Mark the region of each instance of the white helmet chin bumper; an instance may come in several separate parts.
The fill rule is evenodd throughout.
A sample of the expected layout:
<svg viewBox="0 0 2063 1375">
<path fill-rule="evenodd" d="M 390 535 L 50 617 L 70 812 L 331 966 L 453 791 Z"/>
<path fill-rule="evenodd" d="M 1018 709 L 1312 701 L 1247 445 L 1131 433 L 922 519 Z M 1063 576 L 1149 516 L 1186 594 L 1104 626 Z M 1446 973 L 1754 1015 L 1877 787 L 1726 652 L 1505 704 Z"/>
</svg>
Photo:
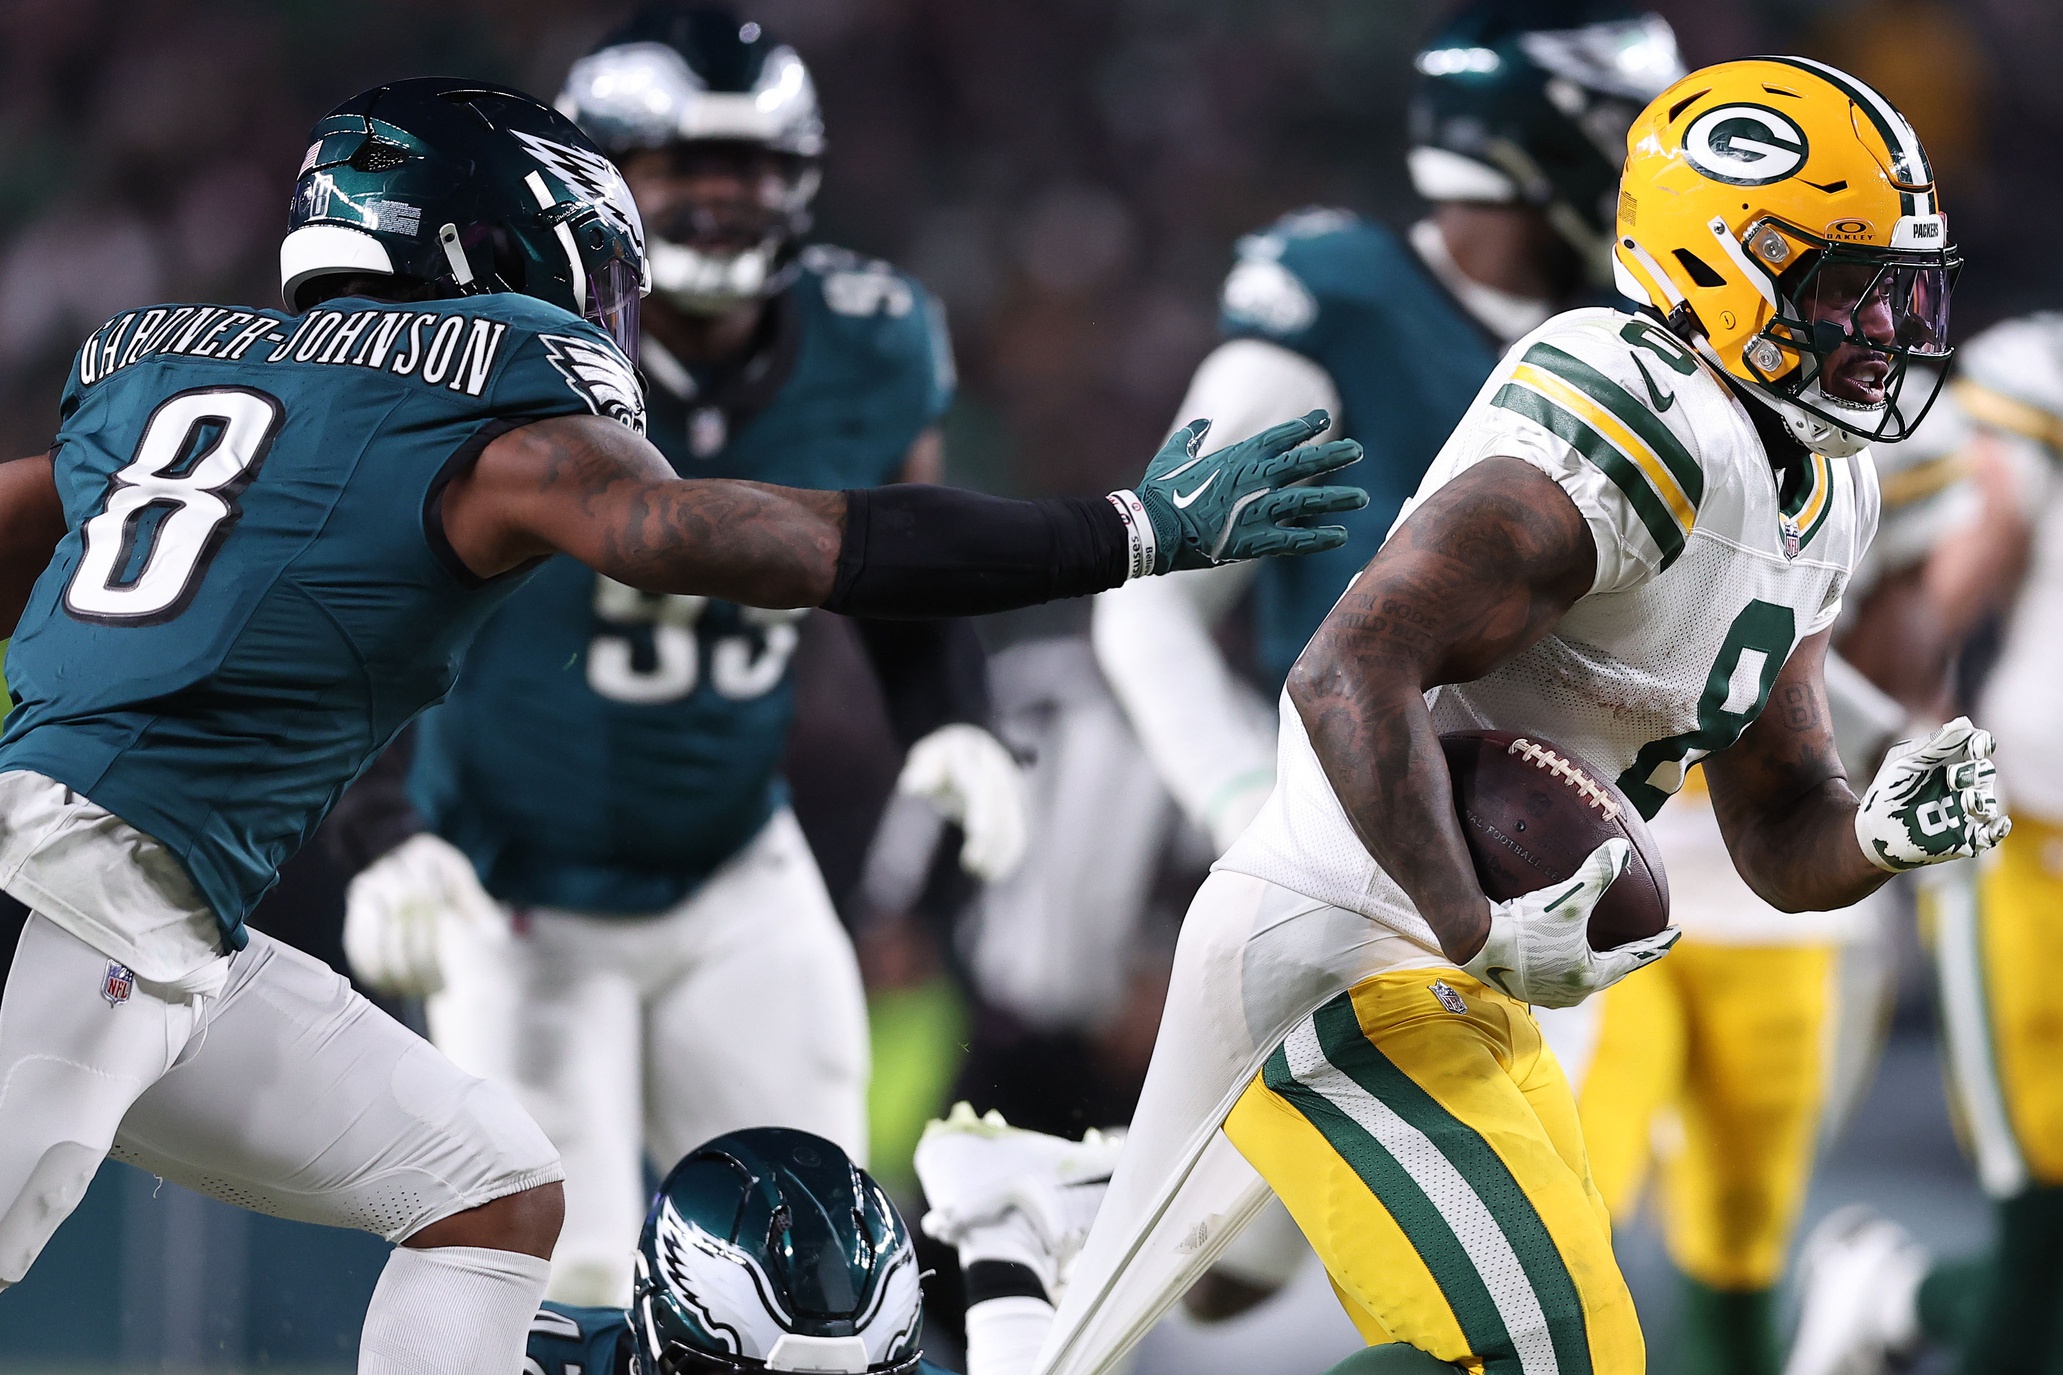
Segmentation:
<svg viewBox="0 0 2063 1375">
<path fill-rule="evenodd" d="M 1884 423 L 1884 408 L 1864 408 L 1835 398 L 1821 390 L 1816 380 L 1808 385 L 1800 395 L 1810 403 L 1838 415 L 1854 415 L 1856 429 L 1851 429 L 1784 398 L 1762 386 L 1736 378 L 1736 382 L 1748 389 L 1775 411 L 1798 442 L 1812 452 L 1830 458 L 1845 458 L 1863 451 L 1873 442 L 1869 436 Z"/>
<path fill-rule="evenodd" d="M 769 296 L 781 286 L 777 265 L 779 246 L 773 239 L 733 255 L 714 255 L 655 237 L 648 245 L 648 260 L 653 290 L 677 308 L 692 314 L 714 315 L 726 312 L 742 302 Z"/>
<path fill-rule="evenodd" d="M 373 235 L 348 226 L 320 223 L 295 228 L 281 243 L 280 256 L 282 299 L 290 312 L 302 309 L 296 297 L 303 286 L 322 276 L 345 274 L 393 275 L 395 269 L 386 247 Z"/>
<path fill-rule="evenodd" d="M 1828 458 L 1846 458 L 1862 451 L 1872 442 L 1869 436 L 1883 423 L 1884 408 L 1862 408 L 1829 396 L 1820 389 L 1816 380 L 1805 388 L 1802 397 L 1815 406 L 1824 407 L 1838 414 L 1855 416 L 1855 429 L 1850 429 L 1795 403 L 1762 385 L 1727 373 L 1705 336 L 1699 332 L 1692 341 L 1698 352 L 1733 384 L 1747 390 L 1776 413 L 1793 437 L 1808 450 Z M 1622 292 L 1638 288 L 1638 283 L 1622 268 L 1617 271 Z"/>
</svg>

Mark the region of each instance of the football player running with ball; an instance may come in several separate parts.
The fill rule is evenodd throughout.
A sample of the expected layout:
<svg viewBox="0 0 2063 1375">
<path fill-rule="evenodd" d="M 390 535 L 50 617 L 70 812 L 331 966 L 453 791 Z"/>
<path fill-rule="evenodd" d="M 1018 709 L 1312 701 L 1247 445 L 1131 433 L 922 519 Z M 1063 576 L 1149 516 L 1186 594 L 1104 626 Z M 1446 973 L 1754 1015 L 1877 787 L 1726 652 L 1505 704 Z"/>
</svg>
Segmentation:
<svg viewBox="0 0 2063 1375">
<path fill-rule="evenodd" d="M 545 558 L 562 552 L 632 589 L 878 616 L 964 615 L 1103 590 L 1129 578 L 1231 558 L 1329 547 L 1344 533 L 1284 524 L 1365 499 L 1350 488 L 1273 489 L 1353 461 L 1352 442 L 1294 448 L 1324 428 L 1319 416 L 1203 457 L 1201 423 L 1162 449 L 1138 489 L 1095 500 L 1009 501 L 921 485 L 833 493 L 680 477 L 644 439 L 644 401 L 633 371 L 645 262 L 638 212 L 617 171 L 575 125 L 528 95 L 435 77 L 367 90 L 317 122 L 300 169 L 280 264 L 287 312 L 186 303 L 123 311 L 91 335 L 71 368 L 50 453 L 0 465 L 0 623 L 16 705 L 0 743 L 0 885 L 31 908 L 0 1001 L 0 1288 L 19 1282 L 109 1154 L 221 1200 L 299 1220 L 371 1231 L 395 1242 L 364 1321 L 357 1368 L 368 1375 L 515 1371 L 561 1222 L 561 1167 L 551 1143 L 504 1090 L 468 1074 L 364 1000 L 323 964 L 245 928 L 244 918 L 343 791 L 410 719 L 448 691 L 477 628 Z"/>
<path fill-rule="evenodd" d="M 1256 680 L 1271 697 L 1342 591 L 1374 553 L 1506 347 L 1611 280 L 1610 247 L 1625 132 L 1647 101 L 1683 73 L 1672 32 L 1661 17 L 1607 4 L 1488 1 L 1459 14 L 1418 54 L 1408 164 L 1414 186 L 1433 211 L 1403 234 L 1340 210 L 1304 210 L 1241 242 L 1220 302 L 1227 340 L 1200 364 L 1179 414 L 1213 414 L 1219 441 L 1230 442 L 1321 405 L 1380 456 L 1369 506 L 1345 520 L 1347 545 L 1293 565 L 1200 573 L 1117 590 L 1097 598 L 1093 637 L 1100 664 L 1169 792 L 1223 854 L 1251 820 L 1275 784 L 1275 719 L 1268 703 L 1220 648 L 1211 624 L 1251 590 Z M 1201 1315 L 1223 1314 L 1280 1286 L 1309 1253 L 1280 1207 L 1268 1207 L 1187 1301 Z"/>
<path fill-rule="evenodd" d="M 345 946 L 360 979 L 390 993 L 427 994 L 431 1039 L 464 1069 L 511 1088 L 557 1146 L 566 1168 L 567 1215 L 548 1293 L 572 1303 L 626 1303 L 630 1252 L 647 1199 L 643 1159 L 670 1160 L 720 1132 L 758 1124 L 807 1128 L 865 1159 L 868 1034 L 857 961 L 787 800 L 780 769 L 796 701 L 791 663 L 805 610 L 765 610 L 695 595 L 644 593 L 569 557 L 551 560 L 485 624 L 449 700 L 418 729 L 409 789 L 417 813 L 381 819 L 388 849 L 350 887 Z M 886 265 L 801 241 L 825 143 L 811 78 L 795 51 L 723 7 L 649 5 L 571 69 L 558 105 L 616 161 L 648 227 L 654 291 L 643 312 L 639 362 L 650 387 L 647 435 L 676 473 L 824 489 L 938 479 L 940 417 L 951 399 L 952 365 L 940 311 L 917 283 Z M 1016 768 L 1007 751 L 973 722 L 985 714 L 983 658 L 969 622 L 858 621 L 910 760 L 905 783 L 926 782 L 967 830 L 963 859 L 986 878 L 1013 864 L 1025 833 Z"/>
<path fill-rule="evenodd" d="M 2004 836 L 1986 735 L 1961 720 L 1897 749 L 1858 799 L 1837 761 L 1821 676 L 1827 638 L 1876 523 L 1878 494 L 1867 442 L 1903 438 L 1922 415 L 1933 388 L 1908 388 L 1916 360 L 1942 358 L 1955 258 L 1918 137 L 1882 96 L 1830 67 L 1775 57 L 1719 64 L 1666 89 L 1632 125 L 1619 197 L 1615 268 L 1642 311 L 1574 310 L 1520 339 L 1485 384 L 1387 541 L 1320 628 L 1287 680 L 1275 792 L 1199 893 L 1185 923 L 1153 1064 L 1115 1176 L 1037 1365 L 1042 1375 L 1107 1371 L 1261 1200 L 1255 1170 L 1289 1207 L 1367 1340 L 1494 1372 L 1639 1372 L 1644 1345 L 1587 1166 L 1572 1095 L 1526 1004 L 1569 1005 L 1665 954 L 1674 930 L 1599 953 L 1584 938 L 1589 911 L 1629 858 L 1624 843 L 1602 845 L 1567 882 L 1493 904 L 1476 882 L 1438 740 L 1441 731 L 1492 728 L 1548 738 L 1608 772 L 1644 814 L 1658 810 L 1700 760 L 1735 864 L 1760 897 L 1782 910 L 1833 910 L 1861 899 L 1897 871 L 1977 854 Z"/>
</svg>

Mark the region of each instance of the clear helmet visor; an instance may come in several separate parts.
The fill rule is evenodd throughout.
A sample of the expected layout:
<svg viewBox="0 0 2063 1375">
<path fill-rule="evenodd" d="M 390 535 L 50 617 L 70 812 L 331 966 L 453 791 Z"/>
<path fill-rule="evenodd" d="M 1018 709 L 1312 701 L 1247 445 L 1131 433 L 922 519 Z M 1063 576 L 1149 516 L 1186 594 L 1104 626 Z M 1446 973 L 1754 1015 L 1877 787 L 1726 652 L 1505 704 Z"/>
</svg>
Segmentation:
<svg viewBox="0 0 2063 1375">
<path fill-rule="evenodd" d="M 588 274 L 584 316 L 608 334 L 629 361 L 637 363 L 640 334 L 640 304 L 644 289 L 640 273 L 626 260 L 616 256 Z"/>
<path fill-rule="evenodd" d="M 1831 344 L 1844 343 L 1920 358 L 1945 358 L 1950 351 L 1948 340 L 1950 305 L 1958 263 L 1946 257 L 1917 262 L 1887 261 L 1848 257 L 1835 250 L 1827 253 L 1799 294 L 1801 309 L 1813 326 L 1819 351 L 1831 351 Z"/>
</svg>

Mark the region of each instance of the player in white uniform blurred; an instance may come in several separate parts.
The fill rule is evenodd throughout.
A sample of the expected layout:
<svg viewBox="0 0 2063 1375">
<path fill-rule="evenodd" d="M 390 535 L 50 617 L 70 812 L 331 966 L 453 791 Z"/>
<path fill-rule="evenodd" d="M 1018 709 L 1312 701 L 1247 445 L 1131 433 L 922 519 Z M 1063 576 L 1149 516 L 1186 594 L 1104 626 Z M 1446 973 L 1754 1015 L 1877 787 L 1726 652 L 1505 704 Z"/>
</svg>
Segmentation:
<svg viewBox="0 0 2063 1375">
<path fill-rule="evenodd" d="M 1997 662 L 1978 702 L 1978 715 L 2003 743 L 2001 788 L 2016 810 L 2016 832 L 1973 882 L 1929 884 L 1928 898 L 1954 1107 L 1998 1220 L 1994 1251 L 1974 1261 L 1935 1262 L 1898 1226 L 1858 1209 L 1829 1219 L 1807 1244 L 1804 1304 L 1788 1375 L 1866 1375 L 1913 1354 L 1923 1339 L 1961 1349 L 1961 1370 L 2049 1369 L 2058 1353 L 2055 1318 L 2063 1298 L 2063 1081 L 2056 1069 L 2063 1046 L 2063 1004 L 2049 975 L 2063 951 L 2063 734 L 2056 708 L 2063 671 L 2063 498 L 2055 481 L 2063 454 L 2063 315 L 2045 313 L 2008 321 L 1976 337 L 1963 350 L 1954 395 L 1977 431 L 1967 455 L 2002 507 L 2017 503 L 2020 520 L 1998 519 L 1964 553 L 2007 583 L 2024 568 Z"/>
<path fill-rule="evenodd" d="M 1535 732 L 1604 769 L 1651 816 L 1704 759 L 1732 854 L 1757 891 L 1785 911 L 1844 907 L 1900 870 L 1983 851 L 2007 830 L 1990 790 L 1989 739 L 1963 721 L 1897 751 L 1858 801 L 1835 755 L 1821 675 L 1826 643 L 1876 522 L 1877 488 L 1866 440 L 1903 438 L 1931 389 L 1900 399 L 1912 359 L 1945 353 L 1946 295 L 1955 265 L 1918 138 L 1881 96 L 1819 63 L 1768 58 L 1707 68 L 1665 91 L 1633 125 L 1619 203 L 1616 268 L 1653 312 L 1571 311 L 1520 340 L 1481 391 L 1381 552 L 1350 588 L 1290 675 L 1274 793 L 1199 894 L 1186 923 L 1153 1067 L 1113 1182 L 1037 1364 L 1045 1375 L 1106 1371 L 1274 1188 L 1313 1244 L 1363 1335 L 1485 1371 L 1640 1371 L 1645 1355 L 1563 1077 L 1524 1004 L 1572 1004 L 1664 953 L 1674 930 L 1597 954 L 1584 939 L 1589 909 L 1626 863 L 1624 843 L 1602 845 L 1568 880 L 1506 903 L 1484 898 L 1460 835 L 1436 733 L 1484 726 Z M 1829 212 L 1857 228 L 1820 234 Z"/>
</svg>

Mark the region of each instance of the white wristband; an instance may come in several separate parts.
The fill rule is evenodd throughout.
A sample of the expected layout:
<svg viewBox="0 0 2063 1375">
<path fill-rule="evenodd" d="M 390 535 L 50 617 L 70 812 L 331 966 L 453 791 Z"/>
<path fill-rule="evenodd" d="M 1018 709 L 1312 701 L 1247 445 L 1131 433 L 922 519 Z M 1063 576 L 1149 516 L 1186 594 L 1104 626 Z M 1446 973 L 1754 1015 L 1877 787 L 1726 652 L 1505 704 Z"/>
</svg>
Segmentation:
<svg viewBox="0 0 2063 1375">
<path fill-rule="evenodd" d="M 1134 491 L 1123 490 L 1107 494 L 1107 499 L 1118 512 L 1127 529 L 1130 563 L 1126 580 L 1153 575 L 1157 564 L 1157 543 L 1152 524 L 1143 503 Z"/>
</svg>

